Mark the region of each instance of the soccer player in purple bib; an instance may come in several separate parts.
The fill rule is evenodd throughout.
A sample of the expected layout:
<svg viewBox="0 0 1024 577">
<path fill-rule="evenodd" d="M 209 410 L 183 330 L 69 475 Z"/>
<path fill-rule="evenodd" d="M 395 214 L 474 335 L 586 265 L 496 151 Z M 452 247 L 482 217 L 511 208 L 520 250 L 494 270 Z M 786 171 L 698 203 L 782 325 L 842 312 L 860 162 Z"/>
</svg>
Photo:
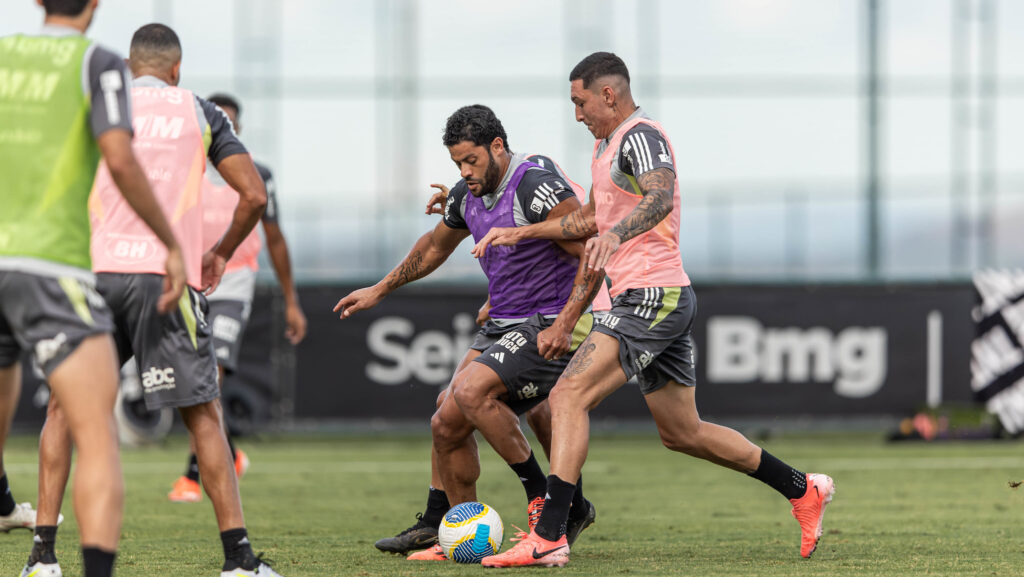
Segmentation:
<svg viewBox="0 0 1024 577">
<path fill-rule="evenodd" d="M 593 317 L 586 309 L 602 286 L 604 274 L 579 265 L 584 246 L 580 241 L 543 240 L 514 247 L 499 247 L 480 260 L 489 283 L 490 317 L 459 364 L 431 422 L 434 453 L 445 492 L 427 505 L 437 524 L 449 505 L 475 500 L 475 482 L 480 472 L 473 431 L 478 429 L 521 479 L 528 498 L 529 528 L 535 525 L 545 493 L 545 478 L 519 426 L 518 416 L 544 400 L 574 351 L 593 325 Z M 355 291 L 340 300 L 334 310 L 344 318 L 378 304 L 388 293 L 435 270 L 470 234 L 478 241 L 493 227 L 524 226 L 569 214 L 581 206 L 575 192 L 565 179 L 509 149 L 504 127 L 488 107 L 476 105 L 461 108 L 448 119 L 443 141 L 463 178 L 448 194 L 442 222 L 419 239 L 405 259 L 378 284 Z M 570 538 L 574 538 L 594 519 L 593 506 L 576 490 L 570 515 Z M 413 559 L 444 559 L 439 546 L 409 557 Z"/>
</svg>

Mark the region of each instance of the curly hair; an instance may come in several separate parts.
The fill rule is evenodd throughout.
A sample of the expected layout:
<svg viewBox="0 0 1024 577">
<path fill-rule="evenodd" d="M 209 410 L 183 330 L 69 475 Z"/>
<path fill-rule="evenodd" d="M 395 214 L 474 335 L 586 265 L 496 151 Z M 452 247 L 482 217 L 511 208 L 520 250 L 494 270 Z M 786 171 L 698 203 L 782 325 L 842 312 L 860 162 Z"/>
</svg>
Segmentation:
<svg viewBox="0 0 1024 577">
<path fill-rule="evenodd" d="M 606 76 L 615 75 L 623 77 L 628 84 L 630 80 L 628 69 L 622 59 L 610 52 L 595 52 L 586 57 L 576 65 L 570 73 L 569 78 L 570 82 L 581 79 L 584 88 L 588 88 L 595 79 Z"/>
<path fill-rule="evenodd" d="M 447 147 L 453 146 L 463 141 L 468 141 L 478 146 L 488 146 L 496 138 L 501 138 L 505 149 L 511 152 L 505 130 L 501 122 L 489 107 L 477 104 L 463 107 L 454 112 L 447 120 L 442 143 Z"/>
</svg>

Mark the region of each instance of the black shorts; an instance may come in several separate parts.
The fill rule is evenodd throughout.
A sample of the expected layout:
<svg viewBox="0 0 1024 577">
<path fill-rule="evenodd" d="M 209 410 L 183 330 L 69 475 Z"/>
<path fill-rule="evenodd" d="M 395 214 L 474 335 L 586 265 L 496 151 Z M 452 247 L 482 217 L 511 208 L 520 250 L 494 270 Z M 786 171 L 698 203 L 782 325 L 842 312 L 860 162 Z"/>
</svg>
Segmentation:
<svg viewBox="0 0 1024 577">
<path fill-rule="evenodd" d="M 19 361 L 21 350 L 32 351 L 35 362 L 47 377 L 89 336 L 112 332 L 114 326 L 110 309 L 90 282 L 70 277 L 52 277 L 13 271 L 0 271 L 0 368 L 9 367 Z"/>
<path fill-rule="evenodd" d="M 251 302 L 239 300 L 209 300 L 209 320 L 217 363 L 229 373 L 236 372 L 243 338 L 251 311 Z"/>
<path fill-rule="evenodd" d="M 538 314 L 519 324 L 501 327 L 490 321 L 481 328 L 470 348 L 483 352 L 474 361 L 486 365 L 497 373 L 508 390 L 508 397 L 504 400 L 517 415 L 523 414 L 546 399 L 577 348 L 587 336 L 593 326 L 593 314 L 586 313 L 581 316 L 574 329 L 570 352 L 557 359 L 548 361 L 539 354 L 537 346 L 537 335 L 552 324 L 554 319 L 548 319 Z"/>
<path fill-rule="evenodd" d="M 611 310 L 597 322 L 593 330 L 617 338 L 620 347 L 619 356 L 621 367 L 627 378 L 636 377 L 642 393 L 646 394 L 656 391 L 672 381 L 688 386 L 695 386 L 695 363 L 691 333 L 696 310 L 696 299 L 691 286 L 675 287 L 628 289 L 614 298 Z"/>
<path fill-rule="evenodd" d="M 219 397 L 218 377 L 209 325 L 206 320 L 207 304 L 204 295 L 187 286 L 176 309 L 169 314 L 161 315 L 157 312 L 156 304 L 162 292 L 163 276 L 154 274 L 99 273 L 97 277 L 97 289 L 107 302 L 113 312 L 116 329 L 115 338 L 122 364 L 134 354 L 138 365 L 146 407 L 151 411 L 166 407 L 187 407 L 209 402 Z"/>
</svg>

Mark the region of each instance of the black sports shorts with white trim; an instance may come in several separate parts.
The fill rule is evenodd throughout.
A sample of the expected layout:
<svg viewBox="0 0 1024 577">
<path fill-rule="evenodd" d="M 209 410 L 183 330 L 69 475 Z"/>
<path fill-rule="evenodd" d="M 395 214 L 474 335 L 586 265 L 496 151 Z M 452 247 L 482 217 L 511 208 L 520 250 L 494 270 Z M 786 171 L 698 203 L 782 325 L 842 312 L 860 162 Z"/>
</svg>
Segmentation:
<svg viewBox="0 0 1024 577">
<path fill-rule="evenodd" d="M 546 399 L 577 348 L 587 336 L 593 326 L 593 314 L 585 313 L 580 318 L 573 330 L 570 352 L 557 359 L 548 361 L 539 354 L 537 343 L 537 335 L 555 321 L 538 314 L 519 324 L 502 327 L 489 320 L 481 329 L 470 348 L 483 353 L 473 360 L 491 368 L 501 379 L 508 391 L 508 397 L 502 400 L 520 416 Z"/>
<path fill-rule="evenodd" d="M 610 311 L 595 324 L 593 330 L 618 339 L 620 365 L 628 379 L 636 376 L 641 392 L 647 394 L 663 388 L 670 380 L 689 387 L 696 385 L 692 332 L 696 308 L 696 299 L 691 286 L 628 289 L 615 297 Z"/>
<path fill-rule="evenodd" d="M 51 277 L 21 272 L 0 270 L 0 368 L 10 367 L 18 361 L 22 350 L 32 351 L 35 362 L 47 377 L 87 338 L 96 334 L 111 333 L 114 327 L 111 311 L 90 282 L 70 277 Z"/>
<path fill-rule="evenodd" d="M 155 307 L 162 293 L 163 275 L 152 274 L 97 273 L 97 288 L 113 312 L 116 329 L 115 337 L 121 362 L 127 361 L 134 352 L 139 370 L 146 407 L 151 411 L 166 407 L 187 407 L 209 402 L 219 397 L 218 377 L 209 325 L 206 320 L 207 304 L 205 296 L 187 286 L 176 308 L 168 314 L 160 315 Z"/>
</svg>

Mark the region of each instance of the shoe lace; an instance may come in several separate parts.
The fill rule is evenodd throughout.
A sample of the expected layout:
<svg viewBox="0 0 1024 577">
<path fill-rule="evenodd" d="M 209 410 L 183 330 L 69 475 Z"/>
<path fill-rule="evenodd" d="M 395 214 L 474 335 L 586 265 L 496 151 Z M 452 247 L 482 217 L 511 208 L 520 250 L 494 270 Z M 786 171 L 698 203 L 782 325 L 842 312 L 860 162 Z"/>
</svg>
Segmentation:
<svg viewBox="0 0 1024 577">
<path fill-rule="evenodd" d="M 510 542 L 516 542 L 524 540 L 528 535 L 529 533 L 523 530 L 514 524 L 509 524 L 517 530 L 514 536 L 510 538 Z"/>
<path fill-rule="evenodd" d="M 399 537 L 405 536 L 407 534 L 414 531 L 428 526 L 423 520 L 423 513 L 417 513 L 416 516 L 417 522 L 412 526 L 404 530 L 397 535 Z"/>
<path fill-rule="evenodd" d="M 263 557 L 266 553 L 262 552 L 256 555 L 257 567 L 257 572 L 261 565 L 265 565 L 268 568 L 272 569 L 274 563 L 271 559 Z"/>
<path fill-rule="evenodd" d="M 530 530 L 534 529 L 539 521 L 543 511 L 545 500 L 541 497 L 537 497 L 528 504 L 528 526 Z"/>
</svg>

